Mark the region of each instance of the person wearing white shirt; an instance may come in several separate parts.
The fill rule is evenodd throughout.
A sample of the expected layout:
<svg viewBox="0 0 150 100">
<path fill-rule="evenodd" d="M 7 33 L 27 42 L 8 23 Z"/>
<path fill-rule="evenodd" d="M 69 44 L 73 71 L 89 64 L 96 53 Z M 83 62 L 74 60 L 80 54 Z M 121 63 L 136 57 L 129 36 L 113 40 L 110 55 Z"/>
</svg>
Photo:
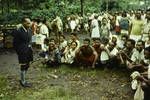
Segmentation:
<svg viewBox="0 0 150 100">
<path fill-rule="evenodd" d="M 110 56 L 116 56 L 118 52 L 118 49 L 116 47 L 116 43 L 112 42 L 110 42 L 107 48 L 109 51 Z"/>
<path fill-rule="evenodd" d="M 139 64 L 144 57 L 144 42 L 140 40 L 139 40 L 136 45 L 136 49 L 133 53 L 131 57 L 131 59 L 135 64 Z"/>
<path fill-rule="evenodd" d="M 125 47 L 125 45 L 128 39 L 128 36 L 127 35 L 123 35 L 122 34 L 121 39 L 118 39 L 117 44 L 117 48 L 120 49 L 124 49 Z"/>
<path fill-rule="evenodd" d="M 76 33 L 71 33 L 70 37 L 70 41 L 69 39 L 70 43 L 74 41 L 75 42 L 77 42 L 77 50 L 80 46 L 80 42 L 78 38 Z"/>
<path fill-rule="evenodd" d="M 97 16 L 94 16 L 94 18 L 91 23 L 92 33 L 91 34 L 91 38 L 99 38 L 100 36 L 99 28 L 99 24 L 97 18 Z"/>
<path fill-rule="evenodd" d="M 67 46 L 67 41 L 65 40 L 65 36 L 64 35 L 60 35 L 60 40 L 59 49 L 62 54 Z"/>
<path fill-rule="evenodd" d="M 46 36 L 38 33 L 34 36 L 37 37 L 35 39 L 36 43 L 35 41 L 36 45 L 39 45 L 41 50 L 44 45 L 44 41 L 46 37 Z"/>
<path fill-rule="evenodd" d="M 143 41 L 147 41 L 148 40 L 150 35 L 149 36 L 150 30 L 150 16 L 147 16 L 147 20 L 144 25 L 143 31 L 142 38 Z"/>
<path fill-rule="evenodd" d="M 137 80 L 141 82 L 141 87 L 144 92 L 144 100 L 149 100 L 150 90 L 150 45 L 148 48 L 147 46 L 144 50 L 144 64 L 143 62 L 142 66 L 144 69 L 144 70 L 141 74 L 140 72 L 140 76 L 136 77 Z"/>
<path fill-rule="evenodd" d="M 73 41 L 73 43 L 72 41 L 69 48 L 69 46 L 67 47 L 66 48 L 64 52 L 63 53 L 64 55 L 61 60 L 63 63 L 72 64 L 74 62 L 75 54 L 75 53 L 77 49 L 77 43 Z"/>
<path fill-rule="evenodd" d="M 111 68 L 116 67 L 117 62 L 116 57 L 117 57 L 118 49 L 116 47 L 116 43 L 112 42 L 109 42 L 109 43 L 101 53 L 101 60 L 102 64 L 103 64 L 107 65 L 105 66 Z"/>
<path fill-rule="evenodd" d="M 45 25 L 47 24 L 43 24 L 47 22 L 45 21 L 47 20 L 43 21 L 43 23 L 39 23 L 40 29 L 39 28 L 39 33 L 46 36 L 47 37 L 49 37 L 49 31 L 47 26 Z"/>
<path fill-rule="evenodd" d="M 143 70 L 141 66 L 141 64 L 144 60 L 144 42 L 141 40 L 139 40 L 136 45 L 136 49 L 133 53 L 131 57 L 131 61 L 133 61 L 129 63 L 127 67 L 132 70 L 133 69 L 134 70 L 138 70 L 139 71 Z"/>
</svg>

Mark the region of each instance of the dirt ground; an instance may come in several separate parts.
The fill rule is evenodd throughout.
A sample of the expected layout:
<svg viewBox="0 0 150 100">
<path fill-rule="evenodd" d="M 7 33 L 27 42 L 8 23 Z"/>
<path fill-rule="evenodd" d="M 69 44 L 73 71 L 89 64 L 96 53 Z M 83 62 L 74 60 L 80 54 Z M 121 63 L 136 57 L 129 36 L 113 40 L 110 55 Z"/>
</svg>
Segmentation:
<svg viewBox="0 0 150 100">
<path fill-rule="evenodd" d="M 30 88 L 24 88 L 20 86 L 19 81 L 19 67 L 16 54 L 14 51 L 10 50 L 1 50 L 0 53 L 0 100 L 133 100 L 133 92 L 130 87 L 130 81 L 129 74 L 127 70 L 123 70 L 109 69 L 105 70 L 101 68 L 97 68 L 93 70 L 87 68 L 81 69 L 77 66 L 73 68 L 72 66 L 64 65 L 59 66 L 61 67 L 53 68 L 48 68 L 40 63 L 41 62 L 34 62 L 30 68 L 27 76 L 28 80 L 32 83 L 32 87 Z"/>
</svg>

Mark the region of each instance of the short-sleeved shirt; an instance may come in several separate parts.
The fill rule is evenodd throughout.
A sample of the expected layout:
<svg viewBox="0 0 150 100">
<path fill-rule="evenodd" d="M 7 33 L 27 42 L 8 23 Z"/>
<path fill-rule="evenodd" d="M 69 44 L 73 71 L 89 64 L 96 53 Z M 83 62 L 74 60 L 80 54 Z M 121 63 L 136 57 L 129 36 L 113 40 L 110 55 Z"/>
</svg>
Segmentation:
<svg viewBox="0 0 150 100">
<path fill-rule="evenodd" d="M 135 50 L 132 55 L 131 58 L 131 60 L 137 64 L 139 64 L 143 59 L 144 61 L 144 51 L 143 49 L 140 53 L 138 50 Z"/>
</svg>

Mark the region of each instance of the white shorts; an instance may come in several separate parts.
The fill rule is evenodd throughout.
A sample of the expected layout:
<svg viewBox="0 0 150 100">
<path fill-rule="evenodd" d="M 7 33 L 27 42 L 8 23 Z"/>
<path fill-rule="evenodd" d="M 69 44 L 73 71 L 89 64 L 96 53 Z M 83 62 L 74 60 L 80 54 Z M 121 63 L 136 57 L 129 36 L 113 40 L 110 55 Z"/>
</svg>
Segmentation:
<svg viewBox="0 0 150 100">
<path fill-rule="evenodd" d="M 141 39 L 141 35 L 130 35 L 130 39 L 132 39 L 136 41 L 136 42 Z"/>
</svg>

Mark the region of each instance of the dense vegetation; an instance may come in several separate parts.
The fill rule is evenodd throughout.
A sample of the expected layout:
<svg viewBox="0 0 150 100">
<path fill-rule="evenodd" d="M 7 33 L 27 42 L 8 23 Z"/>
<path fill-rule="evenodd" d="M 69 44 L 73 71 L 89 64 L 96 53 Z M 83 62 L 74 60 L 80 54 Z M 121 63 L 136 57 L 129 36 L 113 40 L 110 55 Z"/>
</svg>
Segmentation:
<svg viewBox="0 0 150 100">
<path fill-rule="evenodd" d="M 4 23 L 2 24 L 9 23 L 14 23 L 19 22 L 21 16 L 22 17 L 24 15 L 28 15 L 32 18 L 39 16 L 45 17 L 48 18 L 53 18 L 57 15 L 61 16 L 61 18 L 63 18 L 67 15 L 73 13 L 75 13 L 83 15 L 87 13 L 90 13 L 104 11 L 109 10 L 113 11 L 120 10 L 125 10 L 132 9 L 141 7 L 138 4 L 138 7 L 137 7 L 136 3 L 133 7 L 133 3 L 131 7 L 131 4 L 130 6 L 131 0 L 0 0 L 0 22 Z M 132 0 L 132 2 L 136 1 L 142 1 L 140 0 Z M 144 0 L 144 2 L 149 2 L 146 0 Z"/>
</svg>

